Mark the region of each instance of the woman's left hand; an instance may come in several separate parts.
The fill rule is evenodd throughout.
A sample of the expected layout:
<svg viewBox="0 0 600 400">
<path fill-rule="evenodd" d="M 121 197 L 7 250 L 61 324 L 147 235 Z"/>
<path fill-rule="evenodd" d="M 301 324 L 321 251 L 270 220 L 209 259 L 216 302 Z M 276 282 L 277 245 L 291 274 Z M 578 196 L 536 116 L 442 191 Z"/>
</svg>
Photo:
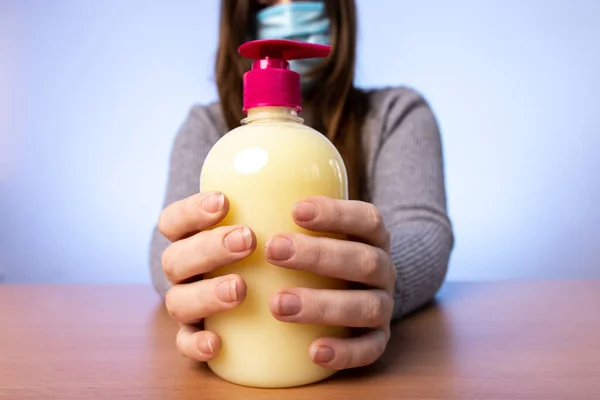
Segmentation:
<svg viewBox="0 0 600 400">
<path fill-rule="evenodd" d="M 296 204 L 292 212 L 295 222 L 306 230 L 347 235 L 352 240 L 345 240 L 288 233 L 275 236 L 267 242 L 265 253 L 270 263 L 289 269 L 307 271 L 320 275 L 337 278 L 366 285 L 366 289 L 348 290 L 328 290 L 305 288 L 294 288 L 279 292 L 272 297 L 270 307 L 274 317 L 282 321 L 369 329 L 363 336 L 347 338 L 320 338 L 314 341 L 309 350 L 312 360 L 321 366 L 338 370 L 369 365 L 375 361 L 383 354 L 390 336 L 390 322 L 394 305 L 393 294 L 396 272 L 390 257 L 390 236 L 376 207 L 368 203 L 357 201 L 337 200 L 324 197 L 313 197 Z"/>
</svg>

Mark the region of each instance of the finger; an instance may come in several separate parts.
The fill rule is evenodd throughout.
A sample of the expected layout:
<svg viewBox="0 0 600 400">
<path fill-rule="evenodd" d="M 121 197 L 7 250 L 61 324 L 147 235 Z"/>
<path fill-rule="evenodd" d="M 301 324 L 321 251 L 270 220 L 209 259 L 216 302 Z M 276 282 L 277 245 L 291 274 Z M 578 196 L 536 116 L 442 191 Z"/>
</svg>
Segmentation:
<svg viewBox="0 0 600 400">
<path fill-rule="evenodd" d="M 240 260 L 252 254 L 256 247 L 256 238 L 250 228 L 242 226 L 225 226 L 198 233 L 191 237 L 174 242 L 165 249 L 162 256 L 162 265 L 165 275 L 170 282 L 174 284 L 182 282 L 190 278 L 213 270 Z"/>
<path fill-rule="evenodd" d="M 323 237 L 318 237 L 301 234 L 282 234 L 268 240 L 265 247 L 265 255 L 271 264 L 291 269 L 309 271 L 319 275 L 337 278 L 382 288 L 387 288 L 395 282 L 394 269 L 388 254 L 382 249 L 362 243 Z"/>
<path fill-rule="evenodd" d="M 219 352 L 221 345 L 221 341 L 218 335 L 209 331 L 201 331 L 189 326 L 182 326 L 177 334 L 176 341 L 176 345 L 181 354 L 186 357 L 195 360 L 203 362 L 213 359 Z"/>
<path fill-rule="evenodd" d="M 376 361 L 384 352 L 389 339 L 389 333 L 382 330 L 375 330 L 354 338 L 318 338 L 310 347 L 309 352 L 311 359 L 316 363 L 324 367 L 339 370 L 364 366 L 369 365 Z"/>
<path fill-rule="evenodd" d="M 296 223 L 300 226 L 313 231 L 335 233 L 356 237 L 367 243 L 389 251 L 390 235 L 384 224 L 383 220 L 376 207 L 369 203 L 358 201 L 339 200 L 320 196 L 316 196 L 295 204 L 292 211 L 292 215 Z"/>
<path fill-rule="evenodd" d="M 247 288 L 245 283 L 242 278 L 237 275 L 228 275 L 210 279 L 197 281 L 192 283 L 176 285 L 172 286 L 167 293 L 165 299 L 166 308 L 173 319 L 180 323 L 189 324 L 195 323 L 203 319 L 216 313 L 232 309 L 240 305 L 244 300 L 246 296 Z"/>
<path fill-rule="evenodd" d="M 229 204 L 226 197 L 222 193 L 214 192 L 207 193 L 199 193 L 173 203 L 165 208 L 160 215 L 158 223 L 158 229 L 166 238 L 173 242 L 215 225 L 224 218 L 227 213 L 229 208 Z"/>
<path fill-rule="evenodd" d="M 330 290 L 303 288 L 295 288 L 283 291 L 272 296 L 270 303 L 271 312 L 275 318 L 284 322 L 290 322 L 333 326 L 360 327 L 374 328 L 389 323 L 393 307 L 393 301 L 388 293 L 382 290 Z"/>
</svg>

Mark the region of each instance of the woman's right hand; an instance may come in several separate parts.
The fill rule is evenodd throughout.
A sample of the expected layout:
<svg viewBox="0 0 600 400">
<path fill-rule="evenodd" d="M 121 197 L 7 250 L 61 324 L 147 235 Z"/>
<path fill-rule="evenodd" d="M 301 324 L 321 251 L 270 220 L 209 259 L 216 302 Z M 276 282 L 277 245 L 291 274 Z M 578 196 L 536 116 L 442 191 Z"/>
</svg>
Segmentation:
<svg viewBox="0 0 600 400">
<path fill-rule="evenodd" d="M 221 193 L 211 193 L 196 194 L 167 206 L 160 215 L 157 229 L 173 243 L 163 252 L 162 264 L 165 275 L 172 285 L 165 298 L 166 307 L 172 318 L 180 324 L 180 329 L 177 335 L 176 344 L 181 353 L 188 358 L 200 361 L 207 361 L 215 357 L 220 350 L 221 340 L 215 333 L 198 328 L 203 319 L 216 313 L 232 309 L 240 305 L 244 301 L 246 294 L 246 285 L 239 275 L 229 275 L 208 279 L 201 279 L 201 275 L 249 256 L 256 249 L 256 237 L 248 227 L 240 226 L 224 226 L 210 229 L 227 215 L 229 204 L 227 198 Z"/>
</svg>

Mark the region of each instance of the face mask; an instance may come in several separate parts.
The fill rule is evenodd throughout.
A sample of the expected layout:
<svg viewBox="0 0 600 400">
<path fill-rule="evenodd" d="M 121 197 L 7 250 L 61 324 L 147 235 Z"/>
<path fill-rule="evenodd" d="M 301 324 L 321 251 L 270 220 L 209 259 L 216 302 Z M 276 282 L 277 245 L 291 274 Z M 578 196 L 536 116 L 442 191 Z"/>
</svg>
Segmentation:
<svg viewBox="0 0 600 400">
<path fill-rule="evenodd" d="M 298 2 L 283 3 L 265 8 L 257 13 L 257 39 L 280 39 L 295 40 L 320 44 L 330 44 L 330 22 L 326 14 L 324 3 L 320 1 L 304 1 Z M 301 75 L 301 83 L 303 90 L 309 87 L 314 78 L 305 75 L 321 62 L 321 59 L 315 59 L 290 60 L 290 68 Z"/>
</svg>

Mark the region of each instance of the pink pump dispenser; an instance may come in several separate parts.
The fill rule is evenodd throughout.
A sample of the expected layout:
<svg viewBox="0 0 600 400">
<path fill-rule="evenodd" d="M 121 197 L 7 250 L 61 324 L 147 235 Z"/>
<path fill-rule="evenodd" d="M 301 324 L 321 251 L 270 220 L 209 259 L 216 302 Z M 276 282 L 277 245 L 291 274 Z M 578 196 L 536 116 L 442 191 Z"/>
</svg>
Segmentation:
<svg viewBox="0 0 600 400">
<path fill-rule="evenodd" d="M 344 239 L 336 235 L 305 230 L 295 223 L 292 213 L 295 203 L 312 196 L 323 196 L 344 200 L 348 198 L 346 169 L 343 160 L 334 145 L 321 133 L 306 125 L 298 115 L 302 108 L 299 74 L 289 69 L 288 60 L 328 56 L 329 46 L 282 40 L 260 40 L 244 44 L 239 49 L 240 54 L 253 60 L 252 69 L 244 74 L 243 110 L 247 115 L 236 128 L 224 134 L 214 145 L 205 158 L 200 177 L 200 192 L 223 192 L 227 198 L 229 209 L 226 217 L 214 227 L 234 231 L 233 226 L 250 228 L 255 235 L 245 236 L 247 243 L 255 243 L 255 248 L 248 257 L 204 274 L 203 279 L 215 278 L 234 283 L 233 276 L 239 276 L 246 286 L 245 297 L 229 310 L 211 315 L 204 319 L 204 329 L 218 335 L 221 344 L 217 356 L 206 363 L 214 373 L 225 380 L 246 386 L 278 388 L 310 384 L 331 376 L 336 371 L 316 364 L 313 360 L 318 338 L 349 336 L 348 328 L 286 321 L 276 315 L 276 302 L 280 295 L 295 288 L 307 288 L 333 290 L 350 288 L 346 281 L 282 267 L 270 262 L 267 256 L 269 239 L 284 234 L 334 237 Z M 238 293 L 231 286 L 230 293 Z"/>
<path fill-rule="evenodd" d="M 244 101 L 243 108 L 244 112 L 251 108 L 269 106 L 278 106 L 292 108 L 299 112 L 301 111 L 301 96 L 300 75 L 296 72 L 289 69 L 289 60 L 312 58 L 323 58 L 329 56 L 331 46 L 287 40 L 276 40 L 266 39 L 247 42 L 239 47 L 239 53 L 243 56 L 253 60 L 252 69 L 244 74 L 243 82 L 244 86 Z"/>
</svg>

